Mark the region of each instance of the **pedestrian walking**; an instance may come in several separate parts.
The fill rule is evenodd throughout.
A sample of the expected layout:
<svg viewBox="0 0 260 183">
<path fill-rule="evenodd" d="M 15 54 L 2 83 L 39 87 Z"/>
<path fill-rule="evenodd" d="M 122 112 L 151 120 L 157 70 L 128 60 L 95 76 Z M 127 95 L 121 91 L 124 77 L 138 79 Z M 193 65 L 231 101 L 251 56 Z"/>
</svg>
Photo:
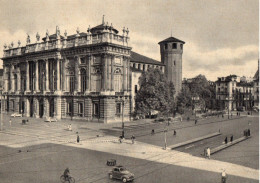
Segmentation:
<svg viewBox="0 0 260 183">
<path fill-rule="evenodd" d="M 175 129 L 173 135 L 176 136 L 176 131 Z"/>
<path fill-rule="evenodd" d="M 122 136 L 119 136 L 119 143 L 122 143 Z"/>
<path fill-rule="evenodd" d="M 224 114 L 222 114 L 222 118 L 224 118 Z"/>
<path fill-rule="evenodd" d="M 195 126 L 197 123 L 197 119 L 195 119 Z"/>
<path fill-rule="evenodd" d="M 248 129 L 248 136 L 250 136 L 250 129 Z"/>
<path fill-rule="evenodd" d="M 11 128 L 12 122 L 11 118 L 9 121 L 9 122 Z"/>
<path fill-rule="evenodd" d="M 204 148 L 204 157 L 207 158 L 207 148 Z"/>
<path fill-rule="evenodd" d="M 211 154 L 210 149 L 208 146 L 207 151 L 207 156 L 209 160 L 210 158 L 210 152 Z"/>
<path fill-rule="evenodd" d="M 136 143 L 134 142 L 135 140 L 135 136 L 133 135 L 132 135 L 131 140 L 132 140 L 132 144 Z"/>
<path fill-rule="evenodd" d="M 72 131 L 72 125 L 70 123 L 68 126 L 68 130 L 71 131 Z"/>
<path fill-rule="evenodd" d="M 155 133 L 154 129 L 152 129 L 151 134 L 152 135 L 156 134 Z"/>
<path fill-rule="evenodd" d="M 81 142 L 80 141 L 80 138 L 78 132 L 77 133 L 77 143 Z"/>
<path fill-rule="evenodd" d="M 221 183 L 226 183 L 227 177 L 227 175 L 224 169 L 221 174 Z"/>
<path fill-rule="evenodd" d="M 227 136 L 225 139 L 225 144 L 227 144 L 228 140 L 227 141 Z"/>
<path fill-rule="evenodd" d="M 231 135 L 230 140 L 231 144 L 233 141 L 233 135 Z"/>
</svg>

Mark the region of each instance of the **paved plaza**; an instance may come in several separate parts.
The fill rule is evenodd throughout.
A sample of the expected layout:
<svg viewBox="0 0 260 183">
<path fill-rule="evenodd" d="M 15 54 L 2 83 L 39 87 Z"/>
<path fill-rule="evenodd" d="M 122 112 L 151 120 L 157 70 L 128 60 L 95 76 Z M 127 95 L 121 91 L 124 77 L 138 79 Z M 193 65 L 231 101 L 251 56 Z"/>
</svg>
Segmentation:
<svg viewBox="0 0 260 183">
<path fill-rule="evenodd" d="M 29 122 L 25 125 L 22 125 L 21 120 L 26 118 L 11 118 L 13 123 L 9 123 L 10 118 L 9 115 L 4 114 L 3 130 L 0 134 L 0 178 L 6 182 L 59 182 L 59 178 L 66 167 L 70 168 L 72 176 L 76 178 L 76 182 L 111 182 L 106 174 L 111 168 L 106 166 L 106 160 L 112 158 L 117 159 L 118 164 L 122 164 L 137 176 L 135 182 L 171 182 L 175 180 L 178 182 L 189 182 L 192 180 L 196 182 L 220 182 L 220 173 L 224 168 L 229 175 L 228 182 L 258 182 L 259 165 L 258 162 L 259 154 L 258 147 L 259 127 L 257 114 L 249 117 L 245 115 L 236 119 L 228 120 L 226 115 L 224 119 L 215 117 L 202 120 L 195 126 L 193 122 L 184 121 L 171 123 L 168 129 L 167 139 L 168 145 L 174 144 L 215 132 L 219 128 L 222 135 L 173 150 L 162 148 L 164 144 L 164 133 L 160 131 L 164 129 L 165 124 L 155 124 L 148 120 L 131 123 L 125 123 L 125 131 L 127 139 L 121 144 L 118 141 L 118 136 L 121 132 L 121 123 L 113 124 L 88 123 L 80 121 L 61 120 L 57 122 L 49 123 L 39 119 L 28 118 Z M 235 139 L 241 136 L 244 128 L 251 128 L 252 138 L 231 147 L 213 155 L 210 160 L 203 158 L 200 154 L 205 146 L 213 147 L 222 143 L 224 137 L 233 133 Z M 136 136 L 137 143 L 132 144 L 129 138 L 133 132 Z M 81 138 L 80 143 L 76 143 L 76 131 Z M 177 135 L 173 138 L 172 129 L 177 129 Z M 149 131 L 154 128 L 155 130 L 155 135 L 151 136 Z M 67 129 L 68 124 L 72 124 L 72 132 Z"/>
</svg>

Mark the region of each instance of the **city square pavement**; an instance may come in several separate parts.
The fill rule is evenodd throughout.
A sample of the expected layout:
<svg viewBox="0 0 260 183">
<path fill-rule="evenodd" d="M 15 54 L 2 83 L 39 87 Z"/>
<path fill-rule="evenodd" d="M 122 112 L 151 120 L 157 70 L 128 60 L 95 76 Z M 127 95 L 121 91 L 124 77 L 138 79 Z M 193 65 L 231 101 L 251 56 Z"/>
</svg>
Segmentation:
<svg viewBox="0 0 260 183">
<path fill-rule="evenodd" d="M 129 169 L 135 174 L 137 178 L 135 182 L 191 182 L 220 182 L 220 173 L 224 168 L 229 175 L 228 182 L 258 182 L 258 163 L 252 166 L 252 159 L 258 162 L 259 154 L 254 148 L 258 146 L 258 122 L 256 126 L 257 117 L 247 117 L 236 119 L 237 123 L 231 120 L 221 122 L 216 119 L 201 121 L 195 127 L 189 127 L 190 122 L 183 122 L 169 125 L 173 128 L 178 128 L 177 135 L 174 143 L 186 139 L 215 131 L 219 126 L 224 136 L 233 133 L 235 138 L 239 136 L 235 129 L 240 131 L 247 126 L 243 124 L 251 121 L 249 125 L 252 131 L 252 138 L 240 144 L 234 146 L 229 149 L 213 155 L 211 160 L 200 157 L 197 154 L 198 149 L 194 148 L 171 150 L 162 150 L 163 140 L 161 143 L 163 133 L 156 133 L 153 137 L 146 135 L 142 135 L 137 138 L 136 144 L 131 144 L 129 138 L 120 144 L 116 135 L 114 136 L 108 135 L 104 129 L 110 129 L 112 133 L 114 129 L 119 128 L 121 124 L 106 125 L 94 123 L 89 123 L 77 121 L 63 120 L 53 123 L 47 123 L 40 120 L 29 118 L 29 123 L 25 125 L 21 125 L 21 118 L 12 118 L 12 122 L 10 126 L 8 115 L 4 115 L 4 129 L 0 134 L 0 178 L 6 182 L 59 182 L 59 177 L 66 167 L 70 167 L 71 171 L 77 182 L 112 182 L 107 178 L 107 173 L 110 168 L 105 165 L 107 159 L 112 158 L 116 158 L 119 164 L 125 165 Z M 242 156 L 248 164 L 228 161 L 236 156 Z M 81 139 L 80 144 L 76 143 L 76 132 L 78 132 Z M 67 125 L 72 124 L 72 131 L 67 131 Z M 229 157 L 235 151 L 241 154 Z M 188 133 L 189 129 L 196 134 L 193 136 Z M 156 144 L 151 143 L 151 141 L 161 141 Z M 230 127 L 233 127 L 235 131 L 228 130 Z M 157 128 L 159 132 L 163 124 Z M 210 125 L 210 120 L 216 121 Z M 166 138 L 173 138 L 169 131 L 170 136 Z M 228 158 L 223 158 L 226 153 Z M 126 129 L 130 124 L 126 123 Z M 136 132 L 140 133 L 137 127 Z M 207 145 L 212 144 L 211 140 Z M 200 133 L 195 133 L 198 131 L 203 131 Z M 217 143 L 223 140 L 219 139 Z M 183 137 L 179 137 L 182 133 Z M 136 131 L 131 130 L 131 133 Z M 248 147 L 255 147 L 251 149 Z M 257 140 L 253 138 L 255 136 Z"/>
</svg>

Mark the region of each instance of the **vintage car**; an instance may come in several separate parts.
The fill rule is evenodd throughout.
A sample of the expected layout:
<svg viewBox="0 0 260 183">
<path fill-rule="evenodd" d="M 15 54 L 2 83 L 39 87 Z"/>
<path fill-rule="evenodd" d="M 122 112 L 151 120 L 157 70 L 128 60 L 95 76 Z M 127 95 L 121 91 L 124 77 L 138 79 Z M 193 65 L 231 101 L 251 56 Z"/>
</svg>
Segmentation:
<svg viewBox="0 0 260 183">
<path fill-rule="evenodd" d="M 17 113 L 13 113 L 12 115 L 11 113 L 11 117 L 22 117 L 22 114 Z"/>
<path fill-rule="evenodd" d="M 123 181 L 124 183 L 129 181 L 133 181 L 134 179 L 134 174 L 125 169 L 123 166 L 115 166 L 108 174 L 110 179 L 118 179 Z"/>
</svg>

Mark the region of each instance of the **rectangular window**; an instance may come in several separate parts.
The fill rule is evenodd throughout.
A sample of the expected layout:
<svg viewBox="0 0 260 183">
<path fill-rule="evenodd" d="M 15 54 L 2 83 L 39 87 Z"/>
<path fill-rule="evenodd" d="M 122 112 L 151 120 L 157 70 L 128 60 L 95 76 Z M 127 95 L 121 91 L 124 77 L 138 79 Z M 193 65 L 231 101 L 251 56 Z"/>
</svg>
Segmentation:
<svg viewBox="0 0 260 183">
<path fill-rule="evenodd" d="M 137 85 L 135 85 L 135 93 L 139 92 L 138 91 Z"/>
<path fill-rule="evenodd" d="M 116 106 L 116 115 L 119 116 L 120 116 L 121 112 L 121 103 L 117 103 Z"/>
<path fill-rule="evenodd" d="M 72 116 L 73 106 L 73 105 L 72 101 L 68 101 L 67 104 L 67 114 L 68 116 Z"/>
<path fill-rule="evenodd" d="M 81 102 L 82 103 L 78 103 L 78 116 L 83 117 L 83 103 Z"/>
<path fill-rule="evenodd" d="M 99 104 L 100 103 L 97 102 L 93 103 L 93 117 L 99 118 Z"/>
<path fill-rule="evenodd" d="M 81 58 L 80 59 L 81 64 L 85 64 L 85 58 L 83 57 Z"/>
<path fill-rule="evenodd" d="M 168 44 L 165 44 L 165 50 L 169 49 L 168 48 Z"/>
<path fill-rule="evenodd" d="M 73 93 L 74 91 L 75 85 L 74 76 L 70 76 L 69 78 L 70 88 L 70 93 Z"/>
<path fill-rule="evenodd" d="M 177 43 L 173 43 L 172 45 L 172 49 L 177 49 Z"/>
</svg>

